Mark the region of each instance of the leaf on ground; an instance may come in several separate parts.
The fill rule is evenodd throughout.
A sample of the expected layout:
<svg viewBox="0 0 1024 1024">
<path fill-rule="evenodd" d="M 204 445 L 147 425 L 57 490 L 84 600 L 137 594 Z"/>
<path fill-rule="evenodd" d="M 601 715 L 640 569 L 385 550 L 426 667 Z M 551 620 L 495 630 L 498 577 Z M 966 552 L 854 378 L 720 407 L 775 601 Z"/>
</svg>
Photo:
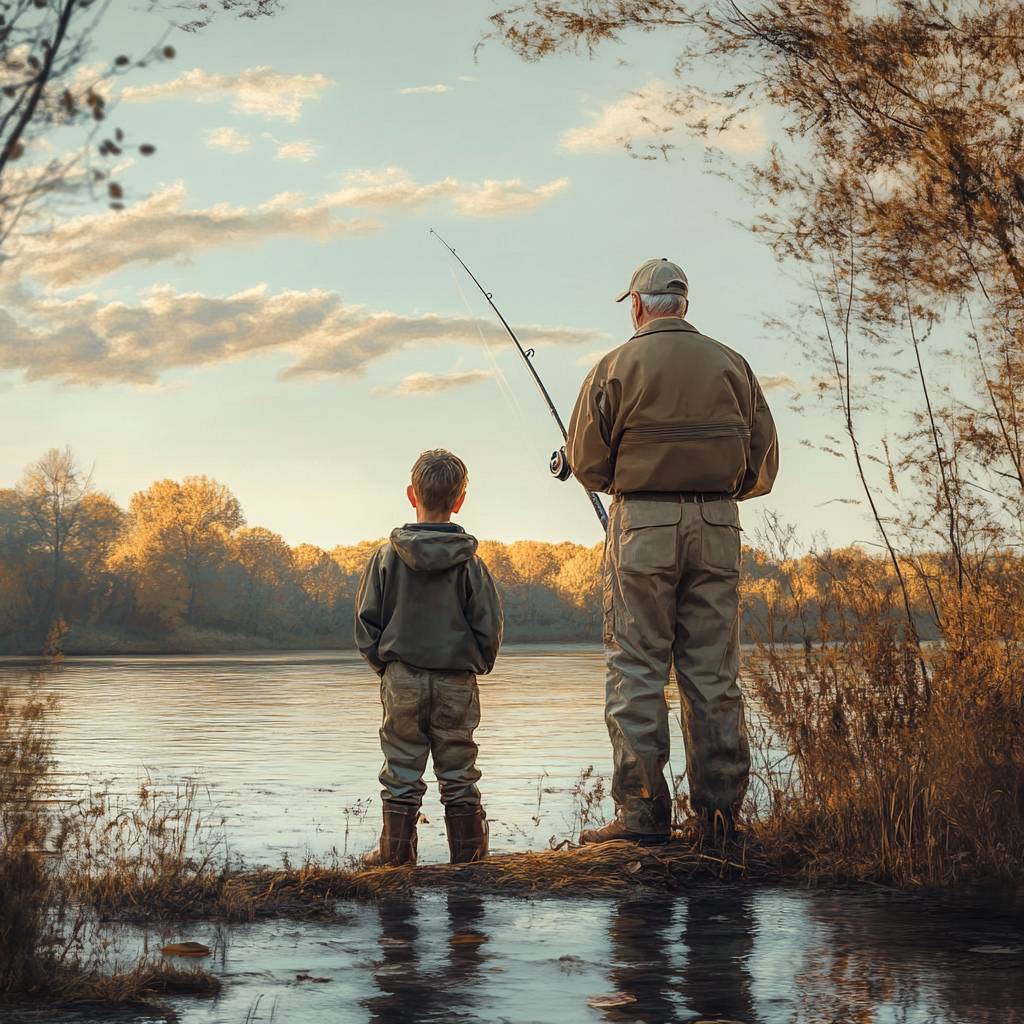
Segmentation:
<svg viewBox="0 0 1024 1024">
<path fill-rule="evenodd" d="M 203 957 L 211 954 L 211 948 L 205 945 L 197 942 L 188 942 L 176 943 L 167 945 L 162 948 L 163 955 L 190 958 Z"/>
<path fill-rule="evenodd" d="M 642 866 L 641 862 L 638 860 L 627 863 L 625 866 L 626 871 L 632 874 L 634 874 L 640 871 Z"/>
</svg>

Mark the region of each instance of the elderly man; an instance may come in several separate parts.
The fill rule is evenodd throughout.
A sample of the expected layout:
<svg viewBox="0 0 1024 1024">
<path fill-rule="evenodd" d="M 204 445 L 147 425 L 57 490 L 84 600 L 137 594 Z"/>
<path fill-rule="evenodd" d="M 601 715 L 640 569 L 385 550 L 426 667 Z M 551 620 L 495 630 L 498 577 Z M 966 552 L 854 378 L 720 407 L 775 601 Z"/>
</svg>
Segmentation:
<svg viewBox="0 0 1024 1024">
<path fill-rule="evenodd" d="M 664 259 L 648 261 L 634 273 L 628 289 L 616 301 L 631 297 L 635 335 L 602 358 L 584 382 L 570 422 L 566 451 L 571 470 L 587 488 L 612 494 L 603 573 L 603 631 L 607 665 L 606 718 L 614 754 L 612 792 L 617 816 L 609 825 L 580 834 L 584 844 L 623 839 L 646 845 L 666 842 L 671 834 L 672 802 L 663 772 L 669 753 L 668 711 L 664 691 L 673 664 L 680 692 L 691 809 L 696 819 L 729 830 L 734 827 L 747 789 L 750 761 L 738 675 L 738 590 L 741 548 L 737 501 L 769 493 L 778 467 L 776 429 L 756 377 L 740 354 L 701 334 L 686 320 L 688 281 L 680 267 Z"/>
</svg>

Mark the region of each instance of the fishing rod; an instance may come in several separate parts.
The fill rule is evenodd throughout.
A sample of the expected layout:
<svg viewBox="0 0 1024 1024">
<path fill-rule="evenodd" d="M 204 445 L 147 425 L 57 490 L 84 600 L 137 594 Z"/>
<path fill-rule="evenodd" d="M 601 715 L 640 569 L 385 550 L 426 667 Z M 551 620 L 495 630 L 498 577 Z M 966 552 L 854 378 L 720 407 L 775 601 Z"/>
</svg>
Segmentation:
<svg viewBox="0 0 1024 1024">
<path fill-rule="evenodd" d="M 524 349 L 513 331 L 493 301 L 491 292 L 486 291 L 456 251 L 446 243 L 436 231 L 430 228 L 430 233 L 446 248 L 462 267 L 479 290 L 498 319 L 511 340 L 529 372 L 562 436 L 563 440 L 567 440 L 567 431 L 548 392 L 531 360 L 535 353 L 533 349 Z M 566 480 L 572 474 L 564 453 L 564 448 L 553 453 L 550 462 L 550 469 L 553 475 L 560 480 Z M 586 493 L 604 529 L 607 530 L 608 522 L 607 513 L 598 494 L 585 488 Z"/>
</svg>

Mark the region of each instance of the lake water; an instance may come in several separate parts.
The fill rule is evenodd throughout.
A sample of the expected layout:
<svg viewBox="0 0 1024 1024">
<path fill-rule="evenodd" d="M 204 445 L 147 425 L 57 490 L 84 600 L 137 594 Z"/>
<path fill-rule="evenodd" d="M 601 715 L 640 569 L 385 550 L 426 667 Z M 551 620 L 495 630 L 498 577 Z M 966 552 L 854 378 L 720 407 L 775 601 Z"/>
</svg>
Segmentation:
<svg viewBox="0 0 1024 1024">
<path fill-rule="evenodd" d="M 308 1024 L 470 1022 L 674 1024 L 699 1020 L 855 1024 L 1024 1023 L 1024 925 L 1020 898 L 907 895 L 866 888 L 814 892 L 703 884 L 681 894 L 582 899 L 491 897 L 429 891 L 400 902 L 341 903 L 337 920 L 320 923 L 277 922 L 228 927 L 206 924 L 147 933 L 125 927 L 110 929 L 111 950 L 129 962 L 141 944 L 186 939 L 208 942 L 216 952 L 204 965 L 225 980 L 224 994 L 216 1000 L 177 1000 L 181 1024 Z M 144 781 L 171 789 L 186 778 L 200 779 L 200 809 L 209 820 L 226 820 L 220 832 L 230 850 L 252 862 L 275 863 L 283 853 L 359 852 L 373 845 L 379 826 L 378 682 L 356 657 L 334 653 L 267 656 L 72 659 L 41 675 L 28 662 L 0 661 L 0 683 L 59 694 L 62 708 L 54 724 L 64 784 L 129 794 Z M 482 681 L 481 768 L 495 851 L 541 848 L 568 835 L 573 825 L 572 786 L 587 765 L 606 774 L 611 764 L 603 721 L 603 658 L 599 649 L 524 649 L 504 651 L 494 674 Z M 420 835 L 423 861 L 446 860 L 443 817 L 432 786 Z M 105 1013 L 32 1016 L 37 1021 L 142 1019 Z"/>
</svg>

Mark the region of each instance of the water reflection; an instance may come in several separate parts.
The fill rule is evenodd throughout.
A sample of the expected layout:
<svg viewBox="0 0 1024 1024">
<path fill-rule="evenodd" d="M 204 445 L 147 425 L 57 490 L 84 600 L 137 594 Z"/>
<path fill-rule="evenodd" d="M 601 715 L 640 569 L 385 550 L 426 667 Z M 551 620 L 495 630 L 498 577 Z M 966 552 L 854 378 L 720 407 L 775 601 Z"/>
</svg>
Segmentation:
<svg viewBox="0 0 1024 1024">
<path fill-rule="evenodd" d="M 686 949 L 682 980 L 682 989 L 689 1010 L 698 1017 L 746 1022 L 755 1020 L 755 1011 L 751 999 L 751 980 L 747 961 L 754 944 L 752 897 L 747 891 L 713 889 L 707 892 L 691 895 L 687 900 L 685 928 L 681 937 Z"/>
<path fill-rule="evenodd" d="M 755 1020 L 747 962 L 754 940 L 750 894 L 727 889 L 691 895 L 685 901 L 654 897 L 622 900 L 615 908 L 609 927 L 614 959 L 609 978 L 615 994 L 623 998 L 622 1004 L 604 1009 L 607 1021 L 670 1024 L 692 1016 L 702 1019 L 745 1021 Z"/>
<path fill-rule="evenodd" d="M 449 892 L 447 896 L 447 934 L 421 927 L 421 914 L 431 908 L 412 898 L 381 903 L 377 908 L 380 931 L 380 958 L 373 977 L 379 992 L 363 1001 L 363 1006 L 370 1011 L 372 1024 L 418 1024 L 453 1019 L 478 1020 L 472 1012 L 481 981 L 480 972 L 488 958 L 484 949 L 488 938 L 482 928 L 486 902 L 479 896 Z"/>
</svg>

